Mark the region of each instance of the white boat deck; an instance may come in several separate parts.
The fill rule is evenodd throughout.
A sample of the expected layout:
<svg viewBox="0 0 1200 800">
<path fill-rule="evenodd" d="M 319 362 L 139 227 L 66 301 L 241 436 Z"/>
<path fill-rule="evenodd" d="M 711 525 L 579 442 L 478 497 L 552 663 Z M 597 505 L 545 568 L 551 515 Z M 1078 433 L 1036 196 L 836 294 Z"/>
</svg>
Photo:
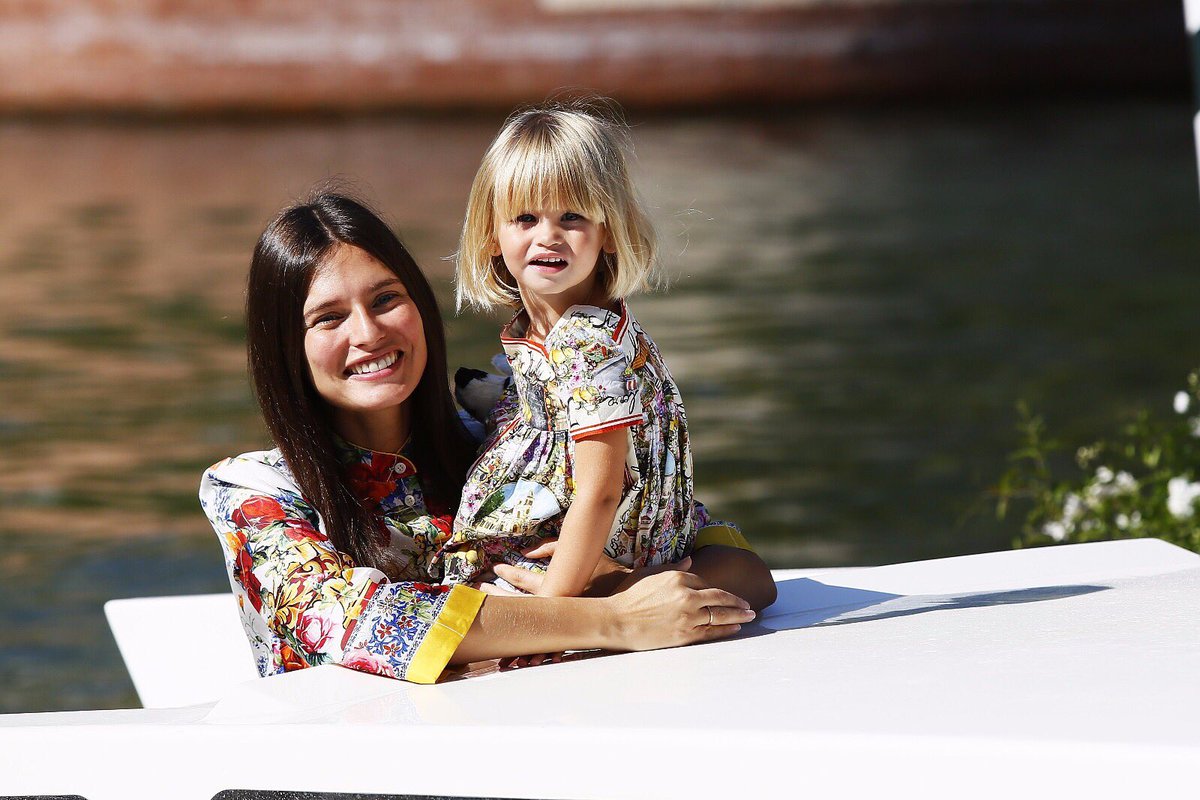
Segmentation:
<svg viewBox="0 0 1200 800">
<path fill-rule="evenodd" d="M 1016 551 L 880 567 L 778 573 L 780 601 L 733 640 L 671 650 L 605 656 L 424 686 L 409 685 L 332 666 L 221 687 L 219 701 L 176 708 L 0 716 L 0 794 L 78 794 L 90 800 L 208 799 L 226 788 L 470 797 L 601 798 L 859 797 L 885 798 L 1194 797 L 1200 766 L 1200 556 L 1153 539 Z M 207 655 L 192 642 L 158 642 L 159 649 L 203 667 Z M 168 697 L 173 690 L 141 680 L 138 691 Z"/>
</svg>

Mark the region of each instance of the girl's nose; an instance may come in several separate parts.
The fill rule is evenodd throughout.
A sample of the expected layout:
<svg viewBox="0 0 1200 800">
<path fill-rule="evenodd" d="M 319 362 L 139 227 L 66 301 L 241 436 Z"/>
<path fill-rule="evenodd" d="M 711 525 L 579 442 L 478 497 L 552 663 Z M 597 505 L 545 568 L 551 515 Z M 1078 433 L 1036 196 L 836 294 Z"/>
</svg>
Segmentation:
<svg viewBox="0 0 1200 800">
<path fill-rule="evenodd" d="M 552 245 L 561 243 L 561 231 L 556 221 L 550 218 L 546 218 L 538 224 L 537 233 L 537 244 L 544 246 Z"/>
</svg>

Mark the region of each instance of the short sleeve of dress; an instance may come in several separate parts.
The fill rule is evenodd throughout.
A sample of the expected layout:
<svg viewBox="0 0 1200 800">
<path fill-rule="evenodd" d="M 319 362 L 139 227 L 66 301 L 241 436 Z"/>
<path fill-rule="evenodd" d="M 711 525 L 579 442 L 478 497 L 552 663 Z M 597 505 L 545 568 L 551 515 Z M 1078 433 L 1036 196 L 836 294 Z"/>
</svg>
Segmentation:
<svg viewBox="0 0 1200 800">
<path fill-rule="evenodd" d="M 414 582 L 392 582 L 378 569 L 357 566 L 334 547 L 322 529 L 319 517 L 301 495 L 277 451 L 246 454 L 220 462 L 205 473 L 200 486 L 200 501 L 220 541 L 233 592 L 237 598 L 242 620 L 262 676 L 329 662 L 417 683 L 432 683 L 440 674 L 471 625 L 485 595 L 464 585 L 452 587 Z"/>
<path fill-rule="evenodd" d="M 610 324 L 615 315 L 594 308 L 592 313 L 578 310 L 556 327 L 546 342 L 547 355 L 554 371 L 559 394 L 564 400 L 571 439 L 577 440 L 609 431 L 640 424 L 645 421 L 637 379 L 632 368 L 632 356 L 624 351 L 614 339 Z"/>
</svg>

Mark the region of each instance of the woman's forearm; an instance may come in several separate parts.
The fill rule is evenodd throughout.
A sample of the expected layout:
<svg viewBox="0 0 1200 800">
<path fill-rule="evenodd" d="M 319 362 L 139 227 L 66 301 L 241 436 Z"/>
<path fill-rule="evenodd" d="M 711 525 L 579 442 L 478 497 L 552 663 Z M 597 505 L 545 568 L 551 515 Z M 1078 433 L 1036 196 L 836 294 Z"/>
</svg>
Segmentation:
<svg viewBox="0 0 1200 800">
<path fill-rule="evenodd" d="M 456 663 L 550 652 L 587 649 L 640 650 L 668 647 L 730 636 L 755 617 L 747 602 L 727 591 L 709 586 L 700 576 L 680 571 L 669 571 L 649 576 L 611 598 L 568 598 L 488 596 L 451 660 Z"/>
<path fill-rule="evenodd" d="M 576 650 L 613 648 L 616 627 L 610 604 L 599 598 L 555 597 L 513 597 L 489 595 L 485 600 L 474 623 L 451 659 L 452 664 L 530 654 Z"/>
</svg>

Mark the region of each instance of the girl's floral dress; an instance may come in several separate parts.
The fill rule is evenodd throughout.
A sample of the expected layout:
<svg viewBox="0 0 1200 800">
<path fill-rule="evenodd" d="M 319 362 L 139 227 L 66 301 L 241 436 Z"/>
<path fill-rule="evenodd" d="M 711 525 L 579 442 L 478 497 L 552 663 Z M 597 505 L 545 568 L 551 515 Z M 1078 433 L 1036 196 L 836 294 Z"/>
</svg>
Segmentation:
<svg viewBox="0 0 1200 800">
<path fill-rule="evenodd" d="M 492 564 L 504 562 L 537 569 L 544 566 L 525 558 L 520 551 L 544 537 L 556 535 L 574 495 L 573 464 L 575 443 L 591 435 L 624 428 L 629 432 L 624 491 L 605 549 L 607 555 L 629 566 L 678 561 L 691 550 L 696 528 L 709 523 L 702 506 L 693 506 L 692 460 L 684 409 L 678 389 L 654 343 L 621 302 L 618 313 L 591 306 L 574 306 L 566 312 L 541 343 L 524 338 L 524 311 L 505 327 L 500 337 L 513 373 L 516 402 L 498 409 L 501 424 L 468 475 L 444 567 L 446 581 L 471 581 L 485 574 Z"/>
<path fill-rule="evenodd" d="M 357 566 L 329 542 L 320 517 L 303 497 L 278 450 L 247 453 L 216 464 L 205 473 L 200 488 L 201 503 L 220 540 L 231 583 L 261 676 L 330 663 L 420 683 L 435 681 L 470 628 L 485 595 L 466 586 L 435 585 L 440 582 L 439 552 L 451 535 L 451 515 L 430 513 L 414 463 L 405 456 L 372 452 L 343 442 L 340 446 L 344 469 L 357 495 L 377 509 L 382 527 L 390 537 L 390 547 L 403 565 L 401 580 L 391 581 L 378 569 Z"/>
</svg>

